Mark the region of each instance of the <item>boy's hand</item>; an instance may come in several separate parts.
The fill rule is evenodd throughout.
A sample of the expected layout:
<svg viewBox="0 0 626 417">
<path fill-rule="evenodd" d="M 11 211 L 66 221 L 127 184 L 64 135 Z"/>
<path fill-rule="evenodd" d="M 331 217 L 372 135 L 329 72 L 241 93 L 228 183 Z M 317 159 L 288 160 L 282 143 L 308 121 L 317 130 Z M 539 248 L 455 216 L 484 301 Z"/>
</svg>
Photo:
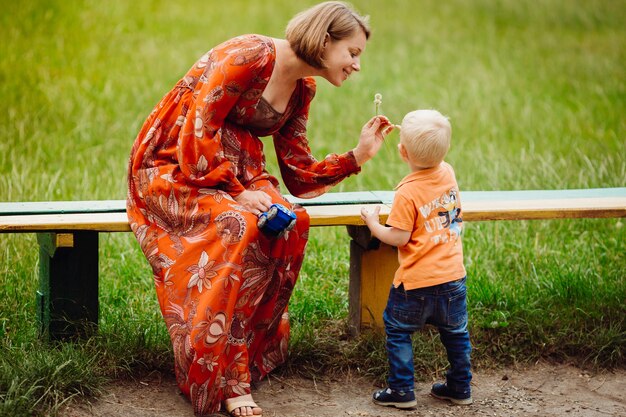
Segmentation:
<svg viewBox="0 0 626 417">
<path fill-rule="evenodd" d="M 379 224 L 380 220 L 379 221 L 380 206 L 376 206 L 373 211 L 370 212 L 367 208 L 363 207 L 361 209 L 361 219 L 365 222 L 368 227 L 373 224 Z"/>
<path fill-rule="evenodd" d="M 379 218 L 380 206 L 375 206 L 374 210 L 370 212 L 364 207 L 361 208 L 361 217 L 365 222 L 367 226 L 370 230 L 373 237 L 375 237 L 385 244 L 398 247 L 406 245 L 409 242 L 412 232 L 393 227 L 387 227 L 381 224 Z"/>
<path fill-rule="evenodd" d="M 371 119 L 363 126 L 357 147 L 353 150 L 357 164 L 361 166 L 375 155 L 380 149 L 385 138 L 395 127 L 386 116 L 376 116 Z"/>
</svg>

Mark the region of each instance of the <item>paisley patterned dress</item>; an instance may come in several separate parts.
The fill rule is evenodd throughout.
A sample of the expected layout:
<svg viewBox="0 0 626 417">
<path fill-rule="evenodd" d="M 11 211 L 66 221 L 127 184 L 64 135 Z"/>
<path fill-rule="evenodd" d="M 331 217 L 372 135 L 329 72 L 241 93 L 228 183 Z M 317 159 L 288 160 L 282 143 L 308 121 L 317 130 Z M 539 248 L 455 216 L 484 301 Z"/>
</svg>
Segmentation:
<svg viewBox="0 0 626 417">
<path fill-rule="evenodd" d="M 224 400 L 250 393 L 250 380 L 261 378 L 286 360 L 289 331 L 287 306 L 301 266 L 308 235 L 309 219 L 303 207 L 293 207 L 281 196 L 276 178 L 266 172 L 263 145 L 259 137 L 272 136 L 283 180 L 290 193 L 305 198 L 319 195 L 359 169 L 352 153 L 332 154 L 319 161 L 311 155 L 306 136 L 306 125 L 310 103 L 315 93 L 315 83 L 311 77 L 299 80 L 285 111 L 279 114 L 261 97 L 273 71 L 276 55 L 273 39 L 257 35 L 245 35 L 227 41 L 206 53 L 159 103 L 145 122 L 132 148 L 129 165 L 127 211 L 131 227 L 152 269 L 160 307 L 173 344 L 176 377 L 181 390 L 190 398 L 197 415 L 217 412 Z M 257 217 L 236 202 L 233 197 L 246 190 L 264 190 L 273 200 L 295 210 L 297 217 L 296 227 L 279 239 L 267 237 L 257 229 Z"/>
</svg>

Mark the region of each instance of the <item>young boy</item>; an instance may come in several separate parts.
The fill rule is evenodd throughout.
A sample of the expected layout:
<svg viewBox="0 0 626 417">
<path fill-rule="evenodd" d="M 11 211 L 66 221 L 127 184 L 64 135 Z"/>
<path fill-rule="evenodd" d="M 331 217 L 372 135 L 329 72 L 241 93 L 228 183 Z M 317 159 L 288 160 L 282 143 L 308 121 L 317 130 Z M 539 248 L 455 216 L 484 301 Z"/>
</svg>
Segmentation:
<svg viewBox="0 0 626 417">
<path fill-rule="evenodd" d="M 435 110 L 417 110 L 406 115 L 401 125 L 399 151 L 402 158 L 412 170 L 397 186 L 394 200 L 386 227 L 379 223 L 379 207 L 372 212 L 362 209 L 361 216 L 374 236 L 384 243 L 398 247 L 400 266 L 396 272 L 383 317 L 387 339 L 386 344 L 390 369 L 387 388 L 373 393 L 373 400 L 376 404 L 401 408 L 415 407 L 413 351 L 411 335 L 428 323 L 437 327 L 450 364 L 445 383 L 434 383 L 430 395 L 460 405 L 472 404 L 470 361 L 471 346 L 467 327 L 466 282 L 461 239 L 462 223 L 460 195 L 453 168 L 443 160 L 450 146 L 451 128 L 448 119 Z"/>
</svg>

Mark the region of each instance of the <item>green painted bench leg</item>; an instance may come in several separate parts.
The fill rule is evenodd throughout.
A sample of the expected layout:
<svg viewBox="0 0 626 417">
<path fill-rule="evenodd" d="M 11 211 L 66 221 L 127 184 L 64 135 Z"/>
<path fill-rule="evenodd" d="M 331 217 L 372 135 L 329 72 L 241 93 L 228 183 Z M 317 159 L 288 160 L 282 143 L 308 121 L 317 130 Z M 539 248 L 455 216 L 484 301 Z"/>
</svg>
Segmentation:
<svg viewBox="0 0 626 417">
<path fill-rule="evenodd" d="M 72 233 L 38 233 L 38 240 L 40 247 L 40 288 L 37 293 L 38 318 L 40 325 L 40 335 L 45 339 L 58 340 L 89 336 L 97 330 L 99 304 L 98 299 L 98 232 L 81 231 Z"/>
</svg>

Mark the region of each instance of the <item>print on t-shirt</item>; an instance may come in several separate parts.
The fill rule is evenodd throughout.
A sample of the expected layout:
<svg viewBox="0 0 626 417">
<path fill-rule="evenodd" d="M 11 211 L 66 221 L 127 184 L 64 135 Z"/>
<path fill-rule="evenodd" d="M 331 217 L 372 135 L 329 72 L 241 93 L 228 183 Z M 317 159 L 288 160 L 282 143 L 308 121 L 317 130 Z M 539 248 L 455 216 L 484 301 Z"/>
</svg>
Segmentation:
<svg viewBox="0 0 626 417">
<path fill-rule="evenodd" d="M 462 226 L 461 209 L 457 201 L 458 189 L 452 188 L 435 199 L 419 208 L 420 214 L 426 219 L 424 223 L 427 232 L 431 234 L 430 240 L 435 244 L 442 244 L 452 240 L 456 242 L 462 234 L 463 224 Z"/>
</svg>

